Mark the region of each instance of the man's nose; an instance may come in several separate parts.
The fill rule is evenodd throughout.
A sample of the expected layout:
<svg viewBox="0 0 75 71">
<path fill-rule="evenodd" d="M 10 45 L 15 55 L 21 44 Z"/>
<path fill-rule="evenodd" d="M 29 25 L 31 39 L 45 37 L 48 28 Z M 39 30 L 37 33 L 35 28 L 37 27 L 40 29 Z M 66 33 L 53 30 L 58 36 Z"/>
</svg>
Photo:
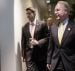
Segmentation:
<svg viewBox="0 0 75 71">
<path fill-rule="evenodd" d="M 56 14 L 57 14 L 57 11 L 53 12 Z"/>
</svg>

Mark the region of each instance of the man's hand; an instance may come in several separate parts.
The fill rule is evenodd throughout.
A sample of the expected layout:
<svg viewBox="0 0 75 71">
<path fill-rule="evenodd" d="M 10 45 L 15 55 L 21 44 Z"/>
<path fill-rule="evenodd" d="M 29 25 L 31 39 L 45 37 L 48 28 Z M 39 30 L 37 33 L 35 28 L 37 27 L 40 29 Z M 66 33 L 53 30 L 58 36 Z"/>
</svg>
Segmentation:
<svg viewBox="0 0 75 71">
<path fill-rule="evenodd" d="M 25 62 L 25 58 L 21 57 L 22 62 Z"/>
<path fill-rule="evenodd" d="M 35 39 L 31 39 L 31 40 L 30 44 L 33 45 L 38 45 L 40 43 Z"/>
<path fill-rule="evenodd" d="M 47 67 L 50 71 L 51 65 L 51 64 L 47 64 Z"/>
</svg>

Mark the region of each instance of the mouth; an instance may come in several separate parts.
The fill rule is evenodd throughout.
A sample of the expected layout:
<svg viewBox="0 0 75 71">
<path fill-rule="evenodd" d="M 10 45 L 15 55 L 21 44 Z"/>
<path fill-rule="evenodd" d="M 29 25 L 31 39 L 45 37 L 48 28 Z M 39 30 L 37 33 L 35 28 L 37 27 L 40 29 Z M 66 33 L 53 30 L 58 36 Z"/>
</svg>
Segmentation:
<svg viewBox="0 0 75 71">
<path fill-rule="evenodd" d="M 57 23 L 60 22 L 60 17 L 59 16 L 55 16 L 57 17 L 55 18 Z"/>
<path fill-rule="evenodd" d="M 60 19 L 59 15 L 57 18 L 56 16 L 56 20 L 60 20 Z"/>
</svg>

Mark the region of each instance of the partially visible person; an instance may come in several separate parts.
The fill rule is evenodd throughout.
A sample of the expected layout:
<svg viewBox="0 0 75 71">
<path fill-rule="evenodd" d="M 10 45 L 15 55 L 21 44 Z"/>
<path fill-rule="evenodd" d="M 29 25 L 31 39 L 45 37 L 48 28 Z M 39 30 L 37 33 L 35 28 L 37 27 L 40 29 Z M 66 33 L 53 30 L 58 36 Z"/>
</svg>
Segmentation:
<svg viewBox="0 0 75 71">
<path fill-rule="evenodd" d="M 53 22 L 52 17 L 48 17 L 50 18 L 47 18 L 47 23 L 48 29 L 52 26 Z"/>
<path fill-rule="evenodd" d="M 48 35 L 49 36 L 52 34 L 50 33 L 51 29 L 52 24 L 53 26 L 53 21 L 52 17 L 48 17 L 50 18 L 47 18 L 47 22 L 46 20 L 49 32 Z"/>
<path fill-rule="evenodd" d="M 51 37 L 48 49 L 47 64 L 47 68 L 51 71 L 75 71 L 75 22 L 69 18 L 70 12 L 70 7 L 68 3 L 69 2 L 63 1 L 58 1 L 55 7 L 54 13 L 55 13 L 57 21 L 58 19 L 59 21 L 60 22 L 51 26 L 51 33 L 50 37 Z"/>
<path fill-rule="evenodd" d="M 29 20 L 24 26 L 22 30 L 22 53 L 23 59 L 24 59 L 26 63 L 27 69 L 26 71 L 46 71 L 46 58 L 47 54 L 45 53 L 47 53 L 47 49 L 48 43 L 47 42 L 48 30 L 47 25 L 43 22 L 36 19 L 36 14 L 35 9 L 34 9 L 30 7 L 28 8 L 26 8 L 26 12 L 28 20 Z"/>
</svg>

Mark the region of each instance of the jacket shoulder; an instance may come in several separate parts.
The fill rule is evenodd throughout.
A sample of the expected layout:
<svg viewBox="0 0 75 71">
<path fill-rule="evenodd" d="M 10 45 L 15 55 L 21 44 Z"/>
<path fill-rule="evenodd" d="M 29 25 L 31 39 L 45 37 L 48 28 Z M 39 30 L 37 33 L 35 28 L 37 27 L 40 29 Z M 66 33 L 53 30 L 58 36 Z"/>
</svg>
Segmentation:
<svg viewBox="0 0 75 71">
<path fill-rule="evenodd" d="M 29 23 L 28 21 L 26 24 L 25 22 L 25 25 L 21 28 L 23 29 L 27 27 Z"/>
</svg>

